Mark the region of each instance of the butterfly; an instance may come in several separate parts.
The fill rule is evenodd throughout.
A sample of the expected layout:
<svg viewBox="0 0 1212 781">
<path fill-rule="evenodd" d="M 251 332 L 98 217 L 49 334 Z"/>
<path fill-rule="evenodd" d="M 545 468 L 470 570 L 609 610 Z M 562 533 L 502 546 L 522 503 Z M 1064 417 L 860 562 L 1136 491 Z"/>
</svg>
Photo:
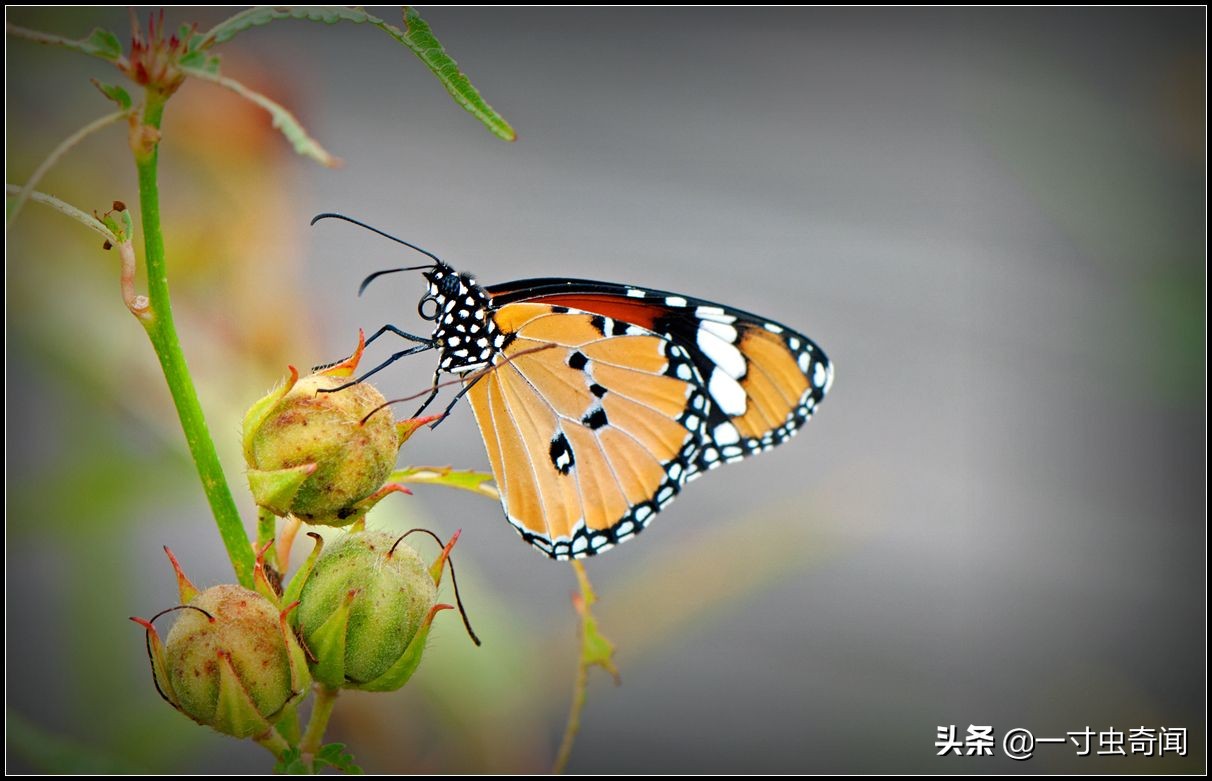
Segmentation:
<svg viewBox="0 0 1212 781">
<path fill-rule="evenodd" d="M 434 324 L 431 336 L 417 336 L 386 324 L 367 340 L 367 345 L 387 332 L 415 342 L 350 383 L 360 382 L 402 357 L 428 350 L 440 351 L 433 387 L 417 415 L 437 397 L 442 373 L 462 377 L 461 387 L 444 414 L 466 395 L 483 438 L 506 518 L 526 542 L 554 560 L 596 555 L 640 533 L 688 482 L 719 466 L 763 452 L 789 439 L 809 420 L 833 383 L 833 365 L 816 342 L 778 322 L 731 307 L 679 294 L 599 281 L 558 278 L 530 279 L 483 287 L 471 274 L 458 272 L 430 252 L 343 215 L 324 213 L 311 222 L 330 217 L 349 221 L 426 254 L 433 264 L 380 271 L 365 278 L 359 292 L 381 274 L 420 269 L 429 287 L 417 306 L 420 317 Z"/>
</svg>

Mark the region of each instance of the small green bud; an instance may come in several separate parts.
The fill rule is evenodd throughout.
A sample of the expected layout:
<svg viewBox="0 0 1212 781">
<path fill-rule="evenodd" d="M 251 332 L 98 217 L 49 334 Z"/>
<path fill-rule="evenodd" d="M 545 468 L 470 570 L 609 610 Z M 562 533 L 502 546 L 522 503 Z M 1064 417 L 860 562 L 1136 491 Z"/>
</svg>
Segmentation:
<svg viewBox="0 0 1212 781">
<path fill-rule="evenodd" d="M 299 609 L 295 616 L 296 629 L 310 653 L 314 678 L 332 688 L 342 687 L 381 691 L 395 690 L 403 686 L 419 664 L 431 622 L 438 611 L 452 607 L 437 602 L 437 587 L 445 561 L 458 535 L 452 539 L 434 565 L 427 565 L 416 551 L 400 538 L 383 532 L 362 532 L 347 535 L 323 550 L 301 592 Z"/>
<path fill-rule="evenodd" d="M 269 732 L 273 723 L 302 697 L 310 681 L 303 652 L 287 624 L 288 609 L 280 612 L 268 598 L 239 585 L 219 585 L 199 593 L 177 569 L 181 593 L 193 595 L 188 603 L 169 610 L 180 611 L 165 644 L 149 620 L 131 619 L 145 627 L 156 687 L 169 703 L 197 722 L 236 737 L 259 737 Z"/>
<path fill-rule="evenodd" d="M 252 406 L 245 418 L 243 442 L 250 486 L 257 504 L 278 515 L 292 514 L 308 523 L 343 527 L 362 519 L 369 508 L 391 491 L 408 491 L 400 486 L 384 484 L 395 463 L 403 434 L 380 392 L 367 383 L 357 383 L 336 392 L 325 392 L 348 384 L 362 353 L 363 342 L 360 336 L 358 351 L 349 360 L 301 379 L 292 367 L 289 381 Z"/>
</svg>

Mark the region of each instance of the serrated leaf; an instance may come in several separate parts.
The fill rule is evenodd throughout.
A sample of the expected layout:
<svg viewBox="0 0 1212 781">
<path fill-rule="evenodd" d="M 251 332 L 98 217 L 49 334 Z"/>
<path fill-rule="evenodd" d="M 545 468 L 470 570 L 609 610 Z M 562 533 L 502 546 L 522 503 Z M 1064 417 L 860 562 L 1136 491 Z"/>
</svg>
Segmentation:
<svg viewBox="0 0 1212 781">
<path fill-rule="evenodd" d="M 207 67 L 186 67 L 183 62 L 180 69 L 190 76 L 220 85 L 253 102 L 270 113 L 274 127 L 279 129 L 299 154 L 313 159 L 328 167 L 340 166 L 340 160 L 332 155 L 307 133 L 298 120 L 289 110 L 265 96 L 230 78 L 219 75 L 216 60 L 213 70 Z"/>
<path fill-rule="evenodd" d="M 495 135 L 507 141 L 516 140 L 517 133 L 502 116 L 488 104 L 445 50 L 428 25 L 414 8 L 405 5 L 403 16 L 403 30 L 361 9 L 342 6 L 314 6 L 282 7 L 258 6 L 233 16 L 208 31 L 198 47 L 207 47 L 226 42 L 245 30 L 281 19 L 297 19 L 332 24 L 343 22 L 374 25 L 410 49 L 440 81 L 457 103 L 478 119 Z"/>
<path fill-rule="evenodd" d="M 133 104 L 133 100 L 127 91 L 119 85 L 112 85 L 101 82 L 96 79 L 90 80 L 104 96 L 115 103 L 123 110 L 129 110 Z"/>
<path fill-rule="evenodd" d="M 365 23 L 370 15 L 361 9 L 342 6 L 257 6 L 238 13 L 218 24 L 205 34 L 201 46 L 208 46 L 227 42 L 240 33 L 251 28 L 264 25 L 276 20 L 295 19 L 333 24 L 343 21 L 350 21 L 356 23 Z"/>
<path fill-rule="evenodd" d="M 439 485 L 469 491 L 489 498 L 498 499 L 500 494 L 497 489 L 491 482 L 493 478 L 492 474 L 470 470 L 456 470 L 450 467 L 413 466 L 393 471 L 386 481 L 394 483 L 419 483 Z"/>
<path fill-rule="evenodd" d="M 200 69 L 204 67 L 207 56 L 205 52 L 198 50 L 190 51 L 179 59 L 179 65 L 183 68 L 196 68 Z"/>
<path fill-rule="evenodd" d="M 448 55 L 427 24 L 412 6 L 405 6 L 403 16 L 406 31 L 401 35 L 396 28 L 381 22 L 376 25 L 410 48 L 440 81 L 457 103 L 480 120 L 491 132 L 506 141 L 516 141 L 517 134 L 507 121 L 489 105 L 471 83 L 468 77 L 459 69 L 455 60 Z"/>
<path fill-rule="evenodd" d="M 111 60 L 117 60 L 122 54 L 122 46 L 117 36 L 110 31 L 96 27 L 84 41 L 85 53 Z"/>
<path fill-rule="evenodd" d="M 353 755 L 345 750 L 346 746 L 342 743 L 330 743 L 322 747 L 315 757 L 315 770 L 319 772 L 322 763 L 347 774 L 363 774 L 362 768 L 354 763 Z"/>
<path fill-rule="evenodd" d="M 300 749 L 296 747 L 286 750 L 275 765 L 274 769 L 274 773 L 279 774 L 310 774 L 310 770 L 302 759 Z"/>
<path fill-rule="evenodd" d="M 192 69 L 202 70 L 211 75 L 218 75 L 219 71 L 220 61 L 218 56 L 209 54 L 201 50 L 195 50 L 187 53 L 179 60 L 180 67 L 187 70 Z"/>
<path fill-rule="evenodd" d="M 118 62 L 122 57 L 122 47 L 117 35 L 107 30 L 96 28 L 85 38 L 77 40 L 20 27 L 6 23 L 6 33 L 42 44 L 58 46 L 112 62 Z"/>
<path fill-rule="evenodd" d="M 614 644 L 601 633 L 596 620 L 592 615 L 587 613 L 583 620 L 582 629 L 583 635 L 581 653 L 581 663 L 587 666 L 600 666 L 617 679 L 619 674 L 613 662 Z"/>
</svg>

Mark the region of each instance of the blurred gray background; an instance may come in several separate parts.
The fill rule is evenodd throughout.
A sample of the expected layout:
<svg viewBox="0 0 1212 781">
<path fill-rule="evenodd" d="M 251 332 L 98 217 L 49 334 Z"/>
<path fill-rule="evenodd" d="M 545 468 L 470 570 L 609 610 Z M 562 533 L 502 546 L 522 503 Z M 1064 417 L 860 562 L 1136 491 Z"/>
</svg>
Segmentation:
<svg viewBox="0 0 1212 781">
<path fill-rule="evenodd" d="M 276 252 L 290 257 L 241 289 L 262 312 L 290 292 L 291 351 L 239 363 L 238 379 L 224 385 L 223 342 L 248 335 L 232 294 L 203 272 L 173 285 L 187 313 L 229 337 L 182 336 L 235 489 L 247 509 L 239 464 L 238 415 L 285 371 L 347 355 L 359 328 L 416 328 L 420 277 L 386 276 L 357 299 L 357 283 L 370 271 L 419 261 L 391 243 L 341 222 L 306 227 L 314 212 L 340 210 L 426 247 L 487 284 L 530 276 L 590 277 L 678 291 L 765 314 L 813 336 L 836 362 L 836 382 L 815 420 L 785 447 L 696 481 L 641 537 L 590 563 L 603 631 L 617 643 L 622 686 L 594 673 L 572 772 L 1186 772 L 1204 768 L 1206 714 L 1205 9 L 420 9 L 479 90 L 519 131 L 517 143 L 501 143 L 458 107 L 414 57 L 375 29 L 285 21 L 245 33 L 224 48 L 224 70 L 285 103 L 345 165 L 330 171 L 295 157 L 267 130 L 256 185 L 276 195 L 247 199 L 248 174 L 180 150 L 187 115 L 214 144 L 239 145 L 226 113 L 207 108 L 219 89 L 190 82 L 168 107 L 162 155 L 169 258 L 236 231 L 230 264 L 245 272 Z M 176 600 L 159 545 L 169 544 L 203 585 L 232 577 L 145 343 L 117 296 L 116 262 L 69 225 L 30 206 L 8 238 L 6 705 L 34 728 L 162 772 L 268 770 L 267 754 L 196 728 L 158 701 L 130 615 L 151 615 Z M 573 573 L 527 549 L 486 499 L 424 487 L 384 505 L 382 523 L 465 530 L 455 557 L 467 574 L 463 597 L 486 645 L 473 651 L 453 620 L 442 624 L 415 681 L 395 696 L 346 698 L 332 727 L 371 771 L 545 770 L 559 741 L 574 673 Z M 86 78 L 115 79 L 96 61 L 11 40 L 7 50 L 8 181 L 22 182 L 55 142 L 106 109 Z M 1047 738 L 1086 728 L 1188 727 L 1187 758 L 1076 757 L 1073 745 L 1041 745 L 1032 761 L 934 755 L 939 725 L 1025 727 Z M 121 130 L 89 141 L 47 181 L 89 209 L 137 197 Z M 412 440 L 400 461 L 488 468 L 467 407 L 434 433 Z M 9 10 L 10 20 L 75 37 L 102 23 L 127 35 L 122 11 Z M 427 354 L 395 365 L 377 383 L 390 397 L 421 391 L 434 367 Z M 169 23 L 223 18 L 216 10 L 171 9 Z M 131 456 L 129 471 L 96 470 L 117 452 Z M 111 496 L 106 525 L 82 521 Z M 217 220 L 209 233 L 188 228 L 202 212 Z M 10 769 L 38 766 L 10 748 Z M 74 509 L 46 496 L 79 493 Z"/>
</svg>

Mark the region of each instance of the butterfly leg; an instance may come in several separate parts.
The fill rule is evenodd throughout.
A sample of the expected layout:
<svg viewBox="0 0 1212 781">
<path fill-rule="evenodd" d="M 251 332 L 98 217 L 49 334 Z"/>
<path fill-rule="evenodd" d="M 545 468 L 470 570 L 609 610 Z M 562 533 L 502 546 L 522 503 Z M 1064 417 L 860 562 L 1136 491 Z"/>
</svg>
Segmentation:
<svg viewBox="0 0 1212 781">
<path fill-rule="evenodd" d="M 441 386 L 439 382 L 440 369 L 435 371 L 433 381 L 433 386 L 430 393 L 425 400 L 412 417 L 416 418 L 420 417 L 422 412 L 431 404 L 438 394 Z"/>
<path fill-rule="evenodd" d="M 394 325 L 386 324 L 380 328 L 365 341 L 365 346 L 368 346 L 385 333 L 390 332 L 409 340 L 420 343 L 430 343 L 431 339 L 421 337 L 403 331 Z M 336 361 L 312 367 L 312 372 L 317 372 L 331 367 L 348 360 L 351 356 Z"/>
<path fill-rule="evenodd" d="M 428 344 L 433 341 L 429 338 L 421 337 L 404 331 L 391 324 L 386 324 L 380 328 L 366 340 L 365 344 L 368 346 L 378 338 L 385 333 L 390 332 L 402 338 L 415 342 Z"/>
<path fill-rule="evenodd" d="M 322 393 L 330 393 L 339 391 L 360 383 L 405 356 L 433 349 L 434 345 L 430 341 L 393 354 L 387 359 L 372 369 L 353 380 L 335 388 L 318 390 Z M 431 397 L 437 393 L 436 387 Z"/>
<path fill-rule="evenodd" d="M 437 420 L 429 426 L 431 430 L 434 429 L 447 418 L 460 399 L 485 375 L 481 374 L 460 389 Z"/>
</svg>

